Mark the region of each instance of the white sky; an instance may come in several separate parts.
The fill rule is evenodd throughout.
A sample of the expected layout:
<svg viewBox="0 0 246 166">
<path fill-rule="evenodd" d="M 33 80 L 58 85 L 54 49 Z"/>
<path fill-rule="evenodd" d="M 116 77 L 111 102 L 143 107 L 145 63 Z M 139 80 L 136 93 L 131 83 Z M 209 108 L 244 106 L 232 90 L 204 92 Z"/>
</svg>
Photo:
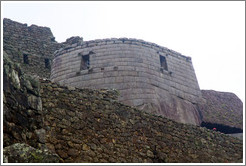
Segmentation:
<svg viewBox="0 0 246 166">
<path fill-rule="evenodd" d="M 115 38 L 123 37 L 140 39 L 160 45 L 176 51 L 186 56 L 192 57 L 192 60 L 199 84 L 201 89 L 209 89 L 235 93 L 244 103 L 245 97 L 245 1 L 240 1 L 232 2 L 226 1 L 215 2 L 209 1 L 202 1 L 198 2 L 192 1 L 181 2 L 176 1 L 172 2 L 163 1 L 153 2 L 140 1 L 136 2 L 123 1 L 115 2 L 110 1 L 104 2 L 49 2 L 1 2 L 1 6 L 2 18 L 8 18 L 21 23 L 34 24 L 42 26 L 50 27 L 58 42 L 62 42 L 72 36 L 79 36 L 83 37 L 85 41 L 90 40 L 117 37 Z"/>
</svg>

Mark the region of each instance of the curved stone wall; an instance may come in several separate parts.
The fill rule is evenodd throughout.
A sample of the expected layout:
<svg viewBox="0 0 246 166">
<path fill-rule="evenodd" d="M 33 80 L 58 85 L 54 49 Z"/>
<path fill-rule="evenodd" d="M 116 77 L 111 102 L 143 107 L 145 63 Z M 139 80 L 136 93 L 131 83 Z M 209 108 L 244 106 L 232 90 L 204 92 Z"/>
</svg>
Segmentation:
<svg viewBox="0 0 246 166">
<path fill-rule="evenodd" d="M 184 56 L 174 51 L 158 45 L 140 40 L 124 38 L 114 39 L 116 38 L 108 39 L 88 41 L 73 44 L 55 52 L 55 57 L 53 61 L 51 72 L 51 80 L 64 85 L 87 88 L 112 88 L 120 90 L 119 100 L 126 104 L 137 106 L 138 108 L 149 111 L 156 114 L 171 118 L 179 122 L 195 124 L 200 124 L 201 118 L 196 104 L 201 100 L 201 92 L 196 77 L 190 57 Z M 89 66 L 85 66 L 86 62 Z M 162 64 L 164 60 L 164 67 Z"/>
</svg>

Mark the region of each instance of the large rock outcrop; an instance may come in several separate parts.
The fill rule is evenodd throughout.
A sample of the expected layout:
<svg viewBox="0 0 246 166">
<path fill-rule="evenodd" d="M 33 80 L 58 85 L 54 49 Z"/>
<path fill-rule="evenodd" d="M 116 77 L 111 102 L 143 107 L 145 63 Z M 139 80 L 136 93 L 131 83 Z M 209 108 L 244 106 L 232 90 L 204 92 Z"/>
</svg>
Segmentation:
<svg viewBox="0 0 246 166">
<path fill-rule="evenodd" d="M 222 132 L 227 133 L 238 133 L 242 132 L 243 128 L 243 104 L 242 102 L 235 94 L 227 92 L 220 92 L 212 90 L 202 90 L 202 95 L 205 100 L 206 98 L 206 103 L 200 106 L 201 111 L 203 116 L 203 124 L 201 125 L 208 126 L 211 128 L 215 127 Z"/>
</svg>

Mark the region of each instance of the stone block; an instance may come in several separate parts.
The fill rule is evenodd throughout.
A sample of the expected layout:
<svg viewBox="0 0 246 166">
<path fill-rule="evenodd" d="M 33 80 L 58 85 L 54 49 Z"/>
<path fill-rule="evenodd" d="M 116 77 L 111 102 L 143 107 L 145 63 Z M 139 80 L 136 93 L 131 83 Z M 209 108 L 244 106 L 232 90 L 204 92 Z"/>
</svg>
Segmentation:
<svg viewBox="0 0 246 166">
<path fill-rule="evenodd" d="M 126 40 L 125 39 L 124 44 L 132 44 L 132 41 L 128 40 Z"/>
<path fill-rule="evenodd" d="M 113 43 L 117 44 L 120 43 L 123 43 L 123 41 L 117 40 Z"/>
<path fill-rule="evenodd" d="M 125 66 L 129 65 L 128 64 L 128 62 L 120 62 L 116 61 L 114 64 L 114 65 L 119 67 L 119 71 L 120 69 L 120 67 Z M 124 69 L 122 68 L 121 68 L 122 70 Z"/>
<path fill-rule="evenodd" d="M 107 79 L 105 79 L 105 84 L 111 83 L 115 83 L 115 77 L 107 77 Z"/>
<path fill-rule="evenodd" d="M 94 79 L 90 80 L 91 85 L 95 85 L 107 83 L 105 82 L 105 78 L 101 78 L 99 79 Z"/>
<path fill-rule="evenodd" d="M 120 83 L 124 82 L 124 77 L 122 76 L 117 76 L 115 79 L 116 84 L 117 83 Z"/>
<path fill-rule="evenodd" d="M 91 74 L 91 79 L 103 78 L 104 77 L 104 73 L 102 73 L 100 69 L 96 68 L 98 69 L 96 71 L 98 72 Z"/>
<path fill-rule="evenodd" d="M 114 44 L 114 41 L 109 41 L 111 40 L 107 41 L 107 45 L 112 44 Z"/>
<path fill-rule="evenodd" d="M 123 85 L 125 84 L 122 82 L 117 83 L 119 82 L 115 82 L 113 86 L 114 89 L 120 90 L 124 89 Z"/>
<path fill-rule="evenodd" d="M 32 95 L 29 95 L 28 98 L 28 105 L 29 107 L 39 111 L 42 111 L 42 102 L 40 97 Z"/>
<path fill-rule="evenodd" d="M 41 129 L 35 130 L 35 134 L 37 135 L 38 139 L 39 142 L 44 144 L 45 142 L 46 144 L 45 136 L 46 138 L 46 132 L 43 128 Z"/>
<path fill-rule="evenodd" d="M 118 71 L 107 71 L 103 73 L 103 77 L 114 77 L 118 76 Z"/>
<path fill-rule="evenodd" d="M 136 70 L 134 66 L 124 66 L 122 70 L 129 71 L 135 71 Z"/>
<path fill-rule="evenodd" d="M 135 78 L 137 77 L 131 76 L 123 76 L 124 83 L 125 82 L 135 82 Z"/>
</svg>

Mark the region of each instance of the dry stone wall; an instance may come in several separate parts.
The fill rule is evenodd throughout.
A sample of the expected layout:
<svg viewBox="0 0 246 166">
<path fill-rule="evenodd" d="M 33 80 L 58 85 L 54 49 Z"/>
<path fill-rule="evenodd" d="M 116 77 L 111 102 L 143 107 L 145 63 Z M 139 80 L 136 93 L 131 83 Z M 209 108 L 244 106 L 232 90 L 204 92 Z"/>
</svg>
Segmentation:
<svg viewBox="0 0 246 166">
<path fill-rule="evenodd" d="M 152 110 L 153 113 L 165 116 L 180 122 L 198 124 L 202 121 L 198 110 L 196 104 L 200 102 L 201 98 L 201 94 L 200 90 L 190 57 L 183 56 L 179 53 L 152 43 L 141 40 L 123 38 L 117 39 L 113 38 L 111 39 L 96 40 L 84 42 L 75 43 L 55 52 L 51 73 L 51 80 L 66 85 L 78 87 L 97 88 L 95 89 L 106 88 L 111 88 L 120 90 L 120 95 L 119 100 L 126 104 L 133 105 L 144 110 Z M 88 68 L 82 68 L 84 62 L 86 55 L 89 60 L 89 64 Z M 163 57 L 166 65 L 161 65 Z"/>
<path fill-rule="evenodd" d="M 130 106 L 125 105 L 117 101 L 118 90 L 105 90 L 80 89 L 72 87 L 62 86 L 49 80 L 45 79 L 34 80 L 24 75 L 18 65 L 12 62 L 4 51 L 4 67 L 3 78 L 4 82 L 3 107 L 3 162 L 10 162 L 101 162 L 129 162 L 139 162 L 137 163 L 147 162 L 242 162 L 243 150 L 243 142 L 239 140 L 220 133 L 196 126 L 177 123 L 171 120 L 142 111 Z"/>
<path fill-rule="evenodd" d="M 35 79 L 25 73 L 48 77 L 42 68 L 42 61 L 34 65 L 32 58 L 38 61 L 39 56 L 44 60 L 38 49 L 41 45 L 37 41 L 41 42 L 46 40 L 42 35 L 48 37 L 47 42 L 52 44 L 53 39 L 49 37 L 49 28 L 45 28 L 33 26 L 33 30 L 25 25 L 4 18 L 3 87 L 3 162 L 10 162 L 148 162 L 242 162 L 243 154 L 242 141 L 211 130 L 192 125 L 181 124 L 154 114 L 160 114 L 178 121 L 196 124 L 200 121 L 199 110 L 195 107 L 200 100 L 192 96 L 197 96 L 192 92 L 179 89 L 179 85 L 186 85 L 198 93 L 200 88 L 186 83 L 185 78 L 189 80 L 194 76 L 175 75 L 175 71 L 185 71 L 181 66 L 194 73 L 190 59 L 178 53 L 152 43 L 134 39 L 108 39 L 85 42 L 79 37 L 72 37 L 62 44 L 65 48 L 56 52 L 55 66 L 58 70 L 53 78 L 62 84 L 68 84 L 73 86 L 63 86 L 45 79 Z M 120 88 L 120 100 L 128 104 L 135 104 L 140 108 L 148 111 L 140 111 L 134 107 L 128 106 L 117 101 L 118 90 L 98 90 L 73 88 L 81 82 L 84 87 L 93 88 Z M 23 52 L 29 56 L 30 64 L 24 64 Z M 161 65 L 156 56 L 155 52 L 165 58 L 158 59 L 166 62 Z M 61 68 L 72 73 L 64 76 L 58 76 L 62 73 Z M 99 79 L 104 79 L 103 83 L 96 84 Z M 73 78 L 82 79 L 77 82 L 73 82 Z M 26 28 L 31 29 L 29 33 L 24 32 Z M 80 56 L 78 64 L 74 58 Z M 163 83 L 167 84 L 168 89 L 163 88 Z M 35 38 L 34 31 L 40 32 Z M 183 78 L 184 82 L 176 81 Z M 147 57 L 145 49 L 149 50 Z M 135 99 L 134 95 L 142 97 Z M 115 83 L 121 83 L 118 87 Z M 152 96 L 154 100 L 148 100 Z M 144 104 L 138 104 L 142 100 Z M 69 56 L 71 60 L 65 59 Z M 128 43 L 128 47 L 123 46 Z M 49 50 L 44 48 L 44 52 Z M 157 108 L 155 113 L 153 108 Z M 78 51 L 77 55 L 73 52 Z M 119 46 L 121 51 L 117 50 Z M 75 74 L 71 72 L 72 68 Z M 190 68 L 186 64 L 190 64 Z M 159 76 L 155 74 L 159 72 Z"/>
<path fill-rule="evenodd" d="M 49 77 L 50 73 L 50 68 L 51 62 L 53 58 L 53 53 L 64 45 L 56 42 L 54 37 L 49 27 L 43 27 L 35 25 L 28 26 L 25 24 L 19 23 L 5 18 L 3 21 L 3 48 L 13 61 L 21 64 L 23 71 L 32 75 L 37 75 L 43 77 Z"/>
<path fill-rule="evenodd" d="M 3 146 L 5 147 L 19 142 L 26 143 L 34 147 L 36 147 L 44 143 L 44 137 L 41 136 L 44 130 L 42 129 L 43 125 L 42 103 L 39 92 L 40 86 L 39 81 L 34 79 L 29 76 L 24 74 L 19 65 L 11 61 L 8 56 L 4 51 L 3 53 L 3 93 L 3 141 Z"/>
<path fill-rule="evenodd" d="M 85 163 L 141 163 L 146 162 L 150 163 L 155 162 L 162 163 L 166 162 L 170 163 L 177 162 L 200 162 L 206 163 L 215 162 L 242 162 L 243 150 L 243 144 L 241 140 L 228 136 L 224 134 L 193 125 L 178 123 L 166 118 L 142 111 L 130 106 L 124 105 L 116 100 L 117 95 L 117 91 L 105 90 L 80 89 L 71 87 L 61 86 L 48 80 L 41 80 L 41 94 L 43 106 L 44 124 L 46 132 L 46 145 L 48 149 L 57 154 L 62 158 L 64 162 Z"/>
</svg>

